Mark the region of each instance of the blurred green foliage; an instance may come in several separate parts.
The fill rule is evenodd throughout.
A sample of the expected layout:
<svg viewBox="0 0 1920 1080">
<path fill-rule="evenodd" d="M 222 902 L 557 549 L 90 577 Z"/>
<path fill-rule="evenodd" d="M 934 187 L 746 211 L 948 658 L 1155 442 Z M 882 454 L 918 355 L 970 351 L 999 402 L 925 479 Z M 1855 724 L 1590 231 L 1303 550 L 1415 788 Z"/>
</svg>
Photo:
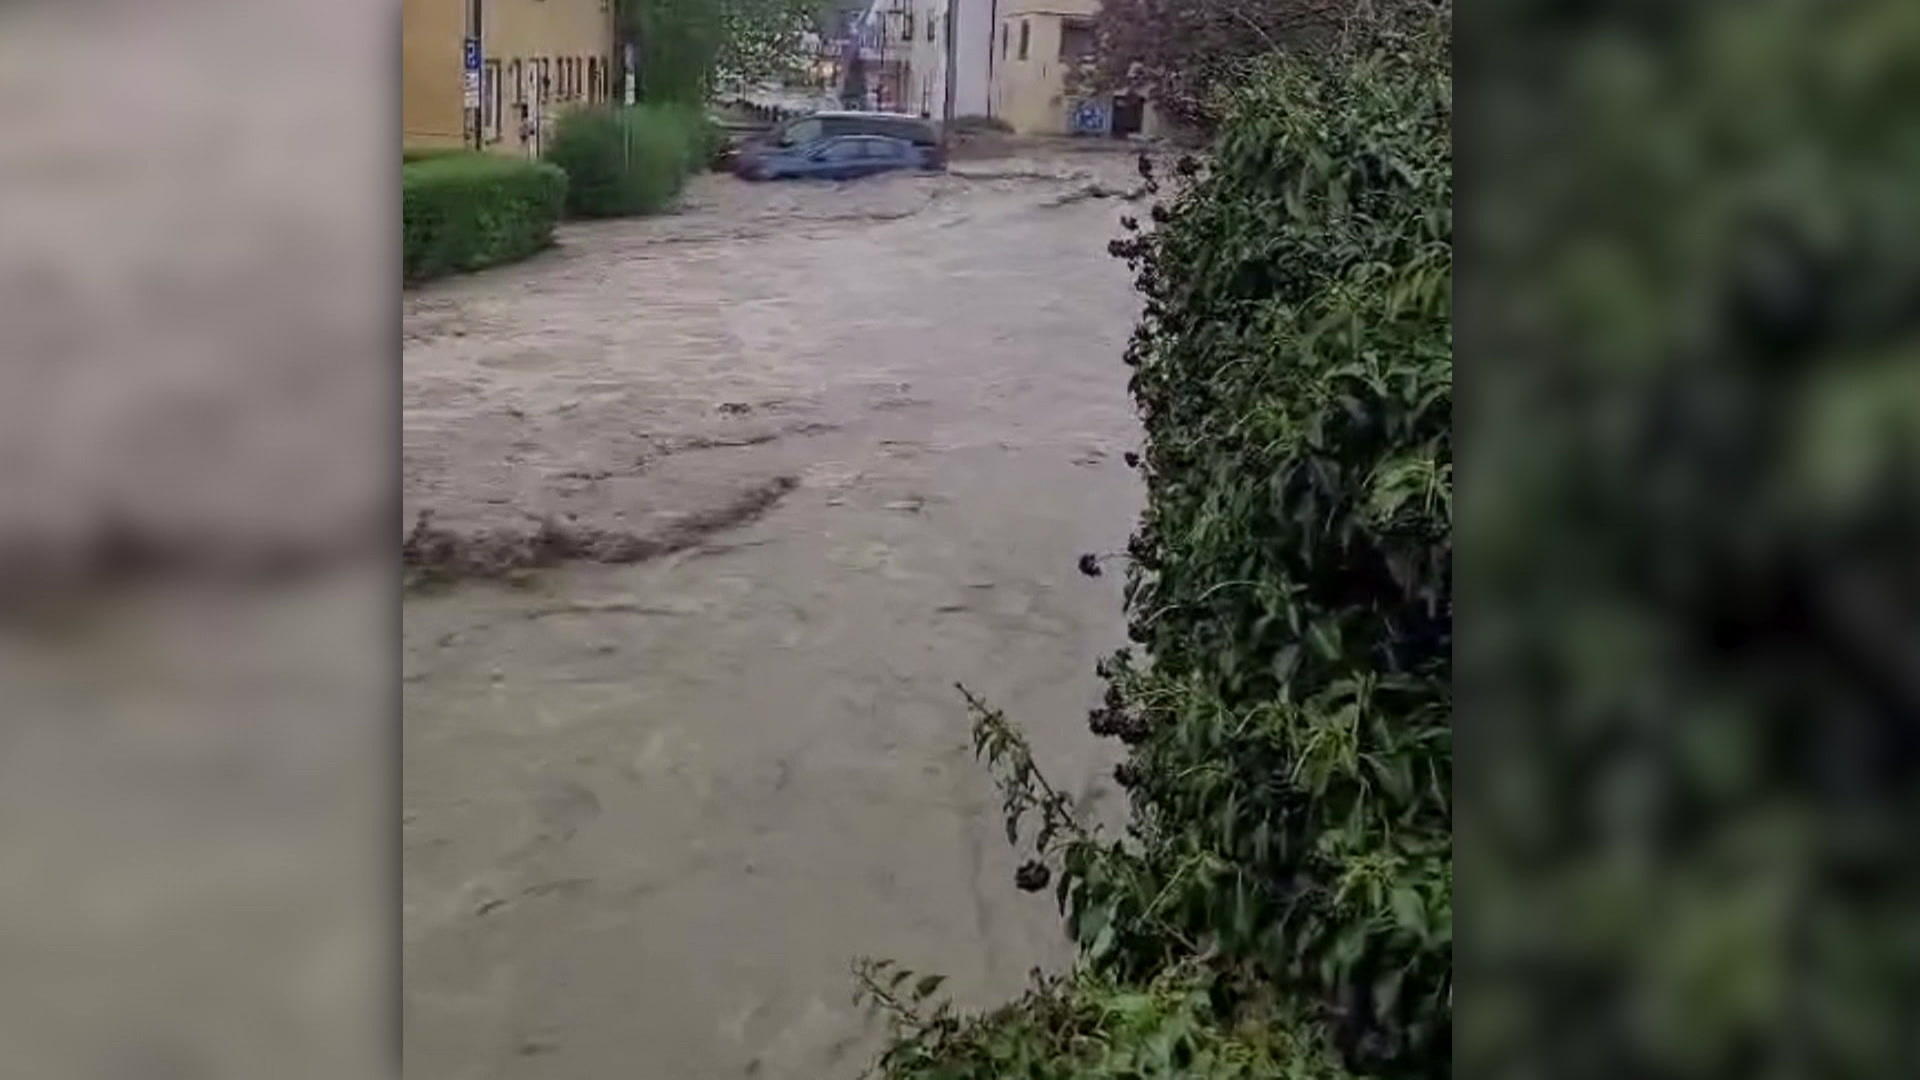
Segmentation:
<svg viewBox="0 0 1920 1080">
<path fill-rule="evenodd" d="M 435 154 L 402 166 L 403 275 L 411 282 L 523 258 L 549 245 L 566 197 L 567 177 L 561 170 L 545 164 L 474 153 Z"/>
<path fill-rule="evenodd" d="M 657 212 L 666 207 L 681 189 L 688 175 L 705 167 L 712 154 L 716 136 L 712 125 L 698 107 L 678 105 L 642 105 L 633 107 L 591 106 L 569 110 L 561 116 L 542 157 L 568 174 L 567 213 L 576 216 L 624 216 Z"/>
<path fill-rule="evenodd" d="M 1482 177 L 1461 209 L 1478 273 L 1461 283 L 1461 344 L 1472 360 L 1462 404 L 1461 582 L 1475 613 L 1460 641 L 1463 910 L 1461 1064 L 1474 1077 L 1910 1077 L 1920 1063 L 1920 881 L 1909 853 L 1920 804 L 1920 246 L 1920 3 L 1765 0 L 1749 3 L 1495 4 L 1509 28 L 1464 33 Z"/>
<path fill-rule="evenodd" d="M 1127 839 L 1116 842 L 1086 832 L 1035 767 L 1019 731 L 979 705 L 975 745 L 1001 780 L 1011 834 L 1033 820 L 1042 861 L 1022 868 L 1022 887 L 1043 888 L 1058 864 L 1057 894 L 1079 947 L 1080 973 L 983 1019 L 914 1013 L 883 1064 L 890 1077 L 1451 1075 L 1452 159 L 1448 31 L 1443 22 L 1411 35 L 1389 30 L 1355 55 L 1271 58 L 1231 100 L 1209 163 L 1183 162 L 1176 191 L 1153 211 L 1161 226 L 1114 245 L 1135 269 L 1146 308 L 1127 357 L 1146 432 L 1147 511 L 1129 546 L 1129 630 L 1145 659 L 1124 652 L 1102 666 L 1110 689 L 1091 726 L 1131 746 L 1118 775 L 1133 801 Z M 1148 1044 L 1171 1038 L 1184 1056 L 1139 1063 L 1117 1029 L 1099 1026 L 1118 994 L 1138 1008 Z M 995 1073 L 987 1062 L 1020 1061 L 1019 1069 Z"/>
<path fill-rule="evenodd" d="M 721 80 L 757 81 L 792 74 L 809 58 L 803 46 L 805 33 L 818 29 L 830 6 L 825 0 L 621 0 L 617 18 L 623 37 L 635 44 L 637 52 L 636 90 L 643 101 L 658 103 L 675 102 L 693 105 L 704 103 Z"/>
<path fill-rule="evenodd" d="M 1187 1080 L 1348 1080 L 1349 1076 L 1311 1023 L 1275 1024 L 1272 1016 L 1249 1013 L 1243 1022 L 1221 1018 L 1215 1004 L 1211 976 L 1199 965 L 1170 970 L 1143 984 L 1124 983 L 1089 971 L 1062 978 L 1036 977 L 1024 996 L 980 1018 L 962 1018 L 947 1003 L 929 1004 L 938 987 L 937 980 L 877 962 L 858 966 L 863 993 L 907 1035 L 888 1048 L 875 1070 L 886 1075 L 941 1080 Z"/>
</svg>

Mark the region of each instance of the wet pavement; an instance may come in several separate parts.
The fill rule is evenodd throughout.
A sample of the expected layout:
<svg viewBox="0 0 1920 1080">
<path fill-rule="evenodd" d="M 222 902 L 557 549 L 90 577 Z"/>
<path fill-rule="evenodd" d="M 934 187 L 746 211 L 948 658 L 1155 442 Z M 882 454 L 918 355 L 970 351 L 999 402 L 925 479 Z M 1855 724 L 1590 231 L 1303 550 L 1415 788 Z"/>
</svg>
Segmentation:
<svg viewBox="0 0 1920 1080">
<path fill-rule="evenodd" d="M 1032 966 L 1059 967 L 1071 956 L 1051 897 L 1018 893 L 992 786 L 971 756 L 959 682 L 1004 708 L 1030 731 L 1042 766 L 1096 818 L 1116 820 L 1125 801 L 1108 776 L 1117 754 L 1085 729 L 1097 658 L 1124 642 L 1117 575 L 1079 576 L 1077 555 L 1121 548 L 1140 506 L 1141 488 L 1121 456 L 1138 443 L 1121 357 L 1137 308 L 1125 267 L 1105 253 L 1120 216 L 1145 207 L 1087 193 L 1130 186 L 1132 157 L 1078 154 L 1054 160 L 969 162 L 953 176 L 892 176 L 849 185 L 755 184 L 702 176 L 675 216 L 564 227 L 560 247 L 529 262 L 410 291 L 405 298 L 405 507 L 440 530 L 455 578 L 410 593 L 405 612 L 404 852 L 407 1073 L 432 1078 L 853 1077 L 877 1043 L 851 999 L 850 960 L 872 954 L 948 975 L 955 998 L 978 1006 L 1018 992 Z M 545 528 L 596 538 L 547 569 L 513 570 L 553 545 L 513 545 Z"/>
</svg>

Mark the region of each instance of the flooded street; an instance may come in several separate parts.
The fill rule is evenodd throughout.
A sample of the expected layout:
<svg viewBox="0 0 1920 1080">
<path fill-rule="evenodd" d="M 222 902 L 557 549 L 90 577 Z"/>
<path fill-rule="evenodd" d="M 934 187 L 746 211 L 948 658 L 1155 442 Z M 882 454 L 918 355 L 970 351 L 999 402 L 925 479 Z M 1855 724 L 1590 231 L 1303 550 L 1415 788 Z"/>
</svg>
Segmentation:
<svg viewBox="0 0 1920 1080">
<path fill-rule="evenodd" d="M 850 960 L 868 954 L 947 974 L 956 999 L 981 1006 L 1018 992 L 1035 963 L 1057 968 L 1071 955 L 1052 896 L 1018 893 L 993 787 L 970 753 L 960 682 L 1026 725 L 1048 775 L 1098 818 L 1117 820 L 1125 799 L 1108 775 L 1117 749 L 1086 731 L 1098 657 L 1124 643 L 1118 573 L 1081 577 L 1078 555 L 1122 548 L 1143 496 L 1121 455 L 1139 443 L 1121 358 L 1138 307 L 1124 265 L 1106 253 L 1120 217 L 1146 208 L 1107 195 L 1138 183 L 1130 154 L 957 163 L 954 176 L 889 176 L 847 185 L 749 184 L 700 176 L 675 216 L 564 226 L 559 247 L 530 261 L 410 291 L 404 301 L 404 497 L 415 562 L 434 580 L 410 593 L 405 612 L 404 938 L 407 1073 L 432 1079 L 854 1077 L 877 1043 L 851 998 Z"/>
</svg>

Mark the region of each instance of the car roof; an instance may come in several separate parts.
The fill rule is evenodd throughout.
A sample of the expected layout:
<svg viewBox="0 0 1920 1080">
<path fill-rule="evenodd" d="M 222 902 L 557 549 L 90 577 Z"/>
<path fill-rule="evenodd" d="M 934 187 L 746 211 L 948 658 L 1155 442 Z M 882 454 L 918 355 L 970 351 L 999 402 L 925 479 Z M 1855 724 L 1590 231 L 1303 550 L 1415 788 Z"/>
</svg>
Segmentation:
<svg viewBox="0 0 1920 1080">
<path fill-rule="evenodd" d="M 868 133 L 852 133 L 825 137 L 797 145 L 791 149 L 795 151 L 805 148 L 817 147 L 825 144 L 861 141 L 875 141 L 900 144 L 913 147 L 912 141 L 891 136 Z"/>
<path fill-rule="evenodd" d="M 932 124 L 931 120 L 910 114 L 891 112 L 880 112 L 849 110 L 828 110 L 807 114 L 798 119 L 816 118 L 829 119 L 877 119 Z"/>
</svg>

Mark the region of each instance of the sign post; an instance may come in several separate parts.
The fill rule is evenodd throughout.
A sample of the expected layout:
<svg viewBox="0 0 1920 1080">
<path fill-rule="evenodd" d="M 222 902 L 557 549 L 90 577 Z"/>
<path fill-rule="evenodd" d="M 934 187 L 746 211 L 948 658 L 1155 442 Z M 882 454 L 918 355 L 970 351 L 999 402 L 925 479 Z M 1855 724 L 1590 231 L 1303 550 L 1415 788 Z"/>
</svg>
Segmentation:
<svg viewBox="0 0 1920 1080">
<path fill-rule="evenodd" d="M 482 59 L 481 42 L 477 36 L 468 36 L 463 43 L 463 106 L 467 113 L 473 134 L 473 144 L 476 149 L 483 148 L 484 135 L 481 108 L 481 75 Z"/>
</svg>

